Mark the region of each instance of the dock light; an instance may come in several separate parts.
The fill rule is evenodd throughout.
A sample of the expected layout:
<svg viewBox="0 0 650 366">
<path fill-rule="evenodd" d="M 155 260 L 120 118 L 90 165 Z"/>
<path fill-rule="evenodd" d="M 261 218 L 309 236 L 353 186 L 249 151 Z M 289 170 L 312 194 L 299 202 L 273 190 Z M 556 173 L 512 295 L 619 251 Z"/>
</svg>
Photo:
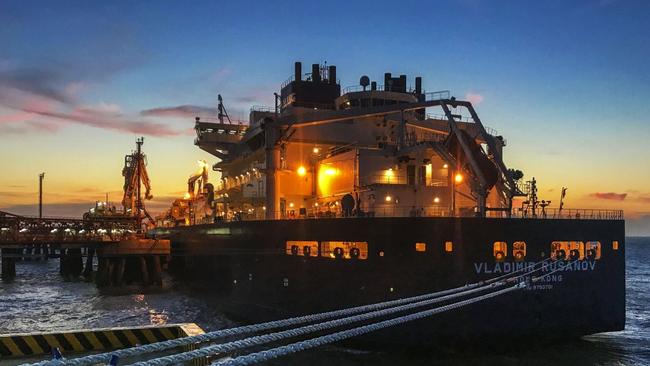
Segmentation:
<svg viewBox="0 0 650 366">
<path fill-rule="evenodd" d="M 390 202 L 392 201 L 392 197 L 390 195 L 386 195 L 388 196 L 385 196 L 385 200 L 386 202 Z"/>
<path fill-rule="evenodd" d="M 294 203 L 290 203 L 289 206 L 291 208 L 295 207 L 294 206 Z"/>
<path fill-rule="evenodd" d="M 263 206 L 262 209 L 265 210 L 266 210 L 266 206 Z"/>
<path fill-rule="evenodd" d="M 439 197 L 435 197 L 434 199 L 434 203 L 439 203 L 440 202 L 440 198 Z"/>
<path fill-rule="evenodd" d="M 462 174 L 461 173 L 457 173 L 454 178 L 455 182 L 458 184 L 462 183 L 464 178 Z"/>
<path fill-rule="evenodd" d="M 304 166 L 300 166 L 297 170 L 297 174 L 300 176 L 304 176 L 306 173 L 306 168 Z"/>
<path fill-rule="evenodd" d="M 443 167 L 445 169 L 449 168 L 448 167 L 448 164 L 444 164 Z"/>
<path fill-rule="evenodd" d="M 53 229 L 49 232 L 54 233 L 58 232 L 58 229 L 54 228 L 56 229 Z"/>
<path fill-rule="evenodd" d="M 320 151 L 321 150 L 317 147 L 314 147 L 313 150 L 312 150 L 314 154 L 318 154 Z"/>
<path fill-rule="evenodd" d="M 317 201 L 315 204 L 314 202 L 314 207 L 318 207 L 319 205 Z"/>
<path fill-rule="evenodd" d="M 325 172 L 327 175 L 332 176 L 336 175 L 336 170 L 332 168 L 327 168 Z"/>
<path fill-rule="evenodd" d="M 23 233 L 28 231 L 28 229 L 27 228 L 23 228 L 18 231 L 21 233 Z"/>
<path fill-rule="evenodd" d="M 191 196 L 189 192 L 187 192 L 185 193 L 183 198 L 186 199 L 190 199 Z"/>
</svg>

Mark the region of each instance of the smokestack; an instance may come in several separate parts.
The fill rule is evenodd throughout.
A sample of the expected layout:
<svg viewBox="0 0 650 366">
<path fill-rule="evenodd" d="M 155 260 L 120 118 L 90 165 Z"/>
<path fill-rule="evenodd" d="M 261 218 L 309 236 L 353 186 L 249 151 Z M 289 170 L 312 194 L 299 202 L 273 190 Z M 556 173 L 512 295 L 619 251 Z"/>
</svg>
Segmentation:
<svg viewBox="0 0 650 366">
<path fill-rule="evenodd" d="M 371 89 L 372 91 L 376 91 L 377 89 L 377 85 L 376 81 L 372 81 L 371 84 Z"/>
<path fill-rule="evenodd" d="M 319 82 L 321 81 L 320 74 L 320 68 L 319 64 L 312 64 L 312 81 L 315 82 Z"/>
<path fill-rule="evenodd" d="M 405 92 L 406 92 L 407 87 L 406 84 L 406 75 L 400 75 L 399 79 L 400 81 L 400 85 L 398 91 Z"/>
<path fill-rule="evenodd" d="M 391 85 L 390 85 L 392 81 L 392 77 L 391 73 L 385 73 L 384 82 L 384 90 L 386 91 L 390 91 L 391 89 Z"/>
<path fill-rule="evenodd" d="M 294 80 L 297 81 L 301 81 L 302 70 L 301 69 L 301 62 L 295 62 L 295 75 Z"/>
<path fill-rule="evenodd" d="M 415 78 L 415 90 L 416 94 L 421 94 L 422 92 L 422 77 L 419 77 L 419 76 Z"/>
<path fill-rule="evenodd" d="M 329 77 L 329 83 L 333 85 L 335 85 L 337 81 L 336 80 L 336 66 L 332 66 L 329 66 L 329 73 L 328 71 Z"/>
</svg>

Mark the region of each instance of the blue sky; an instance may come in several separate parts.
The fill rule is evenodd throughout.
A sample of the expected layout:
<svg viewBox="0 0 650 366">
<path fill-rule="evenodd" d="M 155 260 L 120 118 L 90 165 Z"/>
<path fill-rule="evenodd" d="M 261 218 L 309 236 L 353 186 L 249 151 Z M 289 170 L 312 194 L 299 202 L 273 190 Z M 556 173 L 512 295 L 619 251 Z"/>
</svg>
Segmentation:
<svg viewBox="0 0 650 366">
<path fill-rule="evenodd" d="M 180 193 L 196 159 L 214 160 L 191 145 L 192 108 L 214 108 L 217 93 L 222 93 L 232 115 L 246 117 L 250 105 L 272 103 L 272 94 L 292 72 L 292 61 L 301 60 L 306 64 L 326 61 L 337 66 L 342 86 L 354 85 L 363 73 L 379 81 L 385 72 L 423 76 L 426 90 L 448 89 L 459 98 L 472 97 L 484 122 L 508 138 L 507 163 L 539 179 L 550 197 L 563 185 L 568 185 L 576 206 L 621 207 L 639 223 L 636 231 L 650 233 L 650 170 L 647 159 L 650 154 L 650 72 L 647 64 L 650 59 L 650 1 L 493 1 L 467 0 L 426 2 L 352 1 L 313 2 L 177 1 L 0 1 L 0 153 L 9 153 L 21 148 L 30 165 L 17 161 L 3 163 L 7 176 L 0 178 L 0 208 L 30 203 L 36 170 L 50 170 L 50 183 L 62 194 L 51 199 L 66 205 L 86 200 L 79 192 L 119 190 L 120 156 L 131 148 L 135 135 L 146 135 L 154 185 L 165 199 Z M 87 173 L 72 180 L 69 175 L 81 168 Z M 87 161 L 89 150 L 93 151 L 92 162 Z"/>
</svg>

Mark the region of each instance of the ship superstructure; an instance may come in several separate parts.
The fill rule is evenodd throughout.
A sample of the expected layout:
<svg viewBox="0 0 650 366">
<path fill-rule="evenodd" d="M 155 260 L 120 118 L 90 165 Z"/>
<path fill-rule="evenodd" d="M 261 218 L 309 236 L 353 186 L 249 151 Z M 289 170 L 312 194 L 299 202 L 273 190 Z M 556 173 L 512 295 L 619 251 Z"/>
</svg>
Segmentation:
<svg viewBox="0 0 650 366">
<path fill-rule="evenodd" d="M 619 210 L 564 209 L 565 188 L 557 209 L 550 209 L 550 201 L 538 199 L 535 179 L 522 183 L 522 171 L 508 169 L 502 160 L 506 139 L 483 125 L 471 103 L 453 98 L 448 91 L 427 92 L 418 76 L 411 88 L 405 75 L 384 74 L 383 86 L 362 75 L 358 86 L 341 89 L 335 66 L 312 65 L 311 73 L 302 73 L 302 65 L 296 62 L 293 76 L 283 83 L 273 108 L 252 108 L 248 124 L 230 120 L 220 97 L 218 118 L 196 117 L 196 145 L 220 159 L 212 168 L 217 172 L 207 185 L 207 170 L 189 177 L 188 197 L 178 208 L 174 227 L 160 227 L 151 234 L 172 239 L 172 261 L 169 266 L 177 276 L 205 283 L 223 294 L 220 304 L 226 312 L 246 321 L 264 321 L 419 295 L 473 283 L 538 266 L 535 274 L 544 280 L 525 291 L 416 324 L 365 338 L 383 342 L 432 345 L 438 340 L 475 339 L 482 340 L 530 337 L 568 337 L 623 329 L 625 320 L 625 243 L 623 213 Z M 201 176 L 203 185 L 197 192 L 193 185 Z"/>
<path fill-rule="evenodd" d="M 197 146 L 221 159 L 212 168 L 223 175 L 215 187 L 215 219 L 249 219 L 336 216 L 508 216 L 512 211 L 513 197 L 522 194 L 509 173 L 502 158 L 505 139 L 483 125 L 470 102 L 457 100 L 447 91 L 427 92 L 422 88 L 422 79 L 416 76 L 414 88 L 408 86 L 406 75 L 394 77 L 389 73 L 384 74 L 384 85 L 380 85 L 363 75 L 358 86 L 341 90 L 334 66 L 312 65 L 312 73 L 302 74 L 301 62 L 295 62 L 295 75 L 283 83 L 275 108 L 255 108 L 251 110 L 248 125 L 196 118 Z"/>
</svg>

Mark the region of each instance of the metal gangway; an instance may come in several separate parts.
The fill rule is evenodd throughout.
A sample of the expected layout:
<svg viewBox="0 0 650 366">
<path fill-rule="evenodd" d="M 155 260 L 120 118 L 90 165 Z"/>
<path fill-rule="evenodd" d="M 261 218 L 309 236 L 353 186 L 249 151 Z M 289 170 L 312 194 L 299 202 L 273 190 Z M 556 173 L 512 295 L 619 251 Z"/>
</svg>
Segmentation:
<svg viewBox="0 0 650 366">
<path fill-rule="evenodd" d="M 199 335 L 170 340 L 65 360 L 57 351 L 54 359 L 26 365 L 37 366 L 78 366 L 102 364 L 118 365 L 118 361 L 137 357 L 138 361 L 130 364 L 140 366 L 156 366 L 181 364 L 192 361 L 212 359 L 212 365 L 225 366 L 251 365 L 384 329 L 430 317 L 530 287 L 543 278 L 564 268 L 559 266 L 555 270 L 532 276 L 547 267 L 548 258 L 536 263 L 529 264 L 515 271 L 487 280 L 427 294 L 338 310 L 219 330 Z M 292 342 L 279 346 L 270 346 L 266 349 L 232 357 L 227 355 L 250 348 L 279 343 L 277 342 Z M 566 263 L 571 266 L 579 260 Z M 300 341 L 290 340 L 301 337 Z"/>
</svg>

